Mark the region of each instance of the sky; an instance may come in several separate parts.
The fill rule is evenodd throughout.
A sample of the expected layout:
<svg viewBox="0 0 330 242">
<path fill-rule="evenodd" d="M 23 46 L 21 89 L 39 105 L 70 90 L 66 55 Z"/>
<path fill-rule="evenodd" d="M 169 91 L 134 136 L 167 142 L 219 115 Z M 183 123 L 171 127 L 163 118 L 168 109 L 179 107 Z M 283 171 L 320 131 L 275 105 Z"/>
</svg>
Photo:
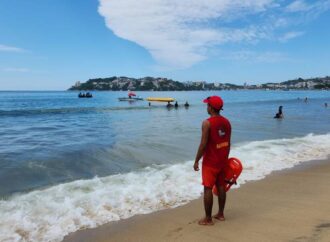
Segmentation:
<svg viewBox="0 0 330 242">
<path fill-rule="evenodd" d="M 179 81 L 200 81 L 242 84 L 246 82 L 252 84 L 271 82 L 279 82 L 300 77 L 305 78 L 326 76 L 330 74 L 330 0 L 205 0 L 66 0 L 0 0 L 0 90 L 66 90 L 77 81 L 84 82 L 91 78 L 101 78 L 113 76 L 125 76 L 137 78 L 148 76 L 169 78 Z"/>
</svg>

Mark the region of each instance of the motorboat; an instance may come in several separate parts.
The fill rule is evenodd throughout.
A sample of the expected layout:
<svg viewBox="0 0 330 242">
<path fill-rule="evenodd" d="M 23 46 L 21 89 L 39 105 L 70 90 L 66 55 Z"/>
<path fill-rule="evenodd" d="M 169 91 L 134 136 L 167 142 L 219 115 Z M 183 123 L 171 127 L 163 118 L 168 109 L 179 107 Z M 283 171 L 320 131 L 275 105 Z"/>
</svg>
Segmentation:
<svg viewBox="0 0 330 242">
<path fill-rule="evenodd" d="M 133 92 L 129 92 L 127 97 L 119 97 L 118 100 L 121 101 L 138 101 L 143 100 L 143 98 L 136 96 L 137 95 Z"/>
<path fill-rule="evenodd" d="M 86 93 L 79 93 L 78 96 L 80 98 L 91 98 L 94 96 L 90 93 L 88 92 Z"/>
</svg>

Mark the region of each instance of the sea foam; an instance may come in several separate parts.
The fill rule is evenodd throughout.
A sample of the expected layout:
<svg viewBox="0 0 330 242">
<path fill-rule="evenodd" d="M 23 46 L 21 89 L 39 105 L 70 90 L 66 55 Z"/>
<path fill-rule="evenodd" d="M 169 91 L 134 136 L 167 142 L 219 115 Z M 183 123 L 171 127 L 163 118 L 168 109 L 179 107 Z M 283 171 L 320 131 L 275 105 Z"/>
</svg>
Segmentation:
<svg viewBox="0 0 330 242">
<path fill-rule="evenodd" d="M 79 180 L 64 184 L 57 185 L 46 189 L 33 191 L 25 194 L 17 194 L 6 200 L 0 201 L 0 241 L 61 241 L 65 235 L 83 228 L 92 228 L 108 222 L 128 218 L 137 214 L 144 214 L 163 209 L 179 206 L 199 197 L 202 191 L 200 173 L 194 172 L 192 160 L 182 163 L 173 165 L 148 167 L 142 170 L 134 172 L 87 180 Z M 240 158 L 243 163 L 244 170 L 239 180 L 239 185 L 248 181 L 261 179 L 273 171 L 292 167 L 302 162 L 317 159 L 326 159 L 330 152 L 330 134 L 320 135 L 311 134 L 300 138 L 284 139 L 260 141 L 238 144 L 232 148 L 231 156 Z"/>
</svg>

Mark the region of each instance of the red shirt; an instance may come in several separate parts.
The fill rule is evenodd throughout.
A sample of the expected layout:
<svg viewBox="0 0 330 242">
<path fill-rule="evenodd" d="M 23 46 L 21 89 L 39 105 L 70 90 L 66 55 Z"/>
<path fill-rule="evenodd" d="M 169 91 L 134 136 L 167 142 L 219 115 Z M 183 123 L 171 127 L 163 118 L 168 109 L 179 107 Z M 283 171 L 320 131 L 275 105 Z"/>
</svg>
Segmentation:
<svg viewBox="0 0 330 242">
<path fill-rule="evenodd" d="M 230 148 L 231 129 L 231 125 L 229 121 L 225 117 L 221 116 L 215 116 L 208 119 L 210 126 L 208 140 L 205 151 L 203 155 L 203 165 L 216 168 L 223 168 L 226 163 L 228 159 Z"/>
</svg>

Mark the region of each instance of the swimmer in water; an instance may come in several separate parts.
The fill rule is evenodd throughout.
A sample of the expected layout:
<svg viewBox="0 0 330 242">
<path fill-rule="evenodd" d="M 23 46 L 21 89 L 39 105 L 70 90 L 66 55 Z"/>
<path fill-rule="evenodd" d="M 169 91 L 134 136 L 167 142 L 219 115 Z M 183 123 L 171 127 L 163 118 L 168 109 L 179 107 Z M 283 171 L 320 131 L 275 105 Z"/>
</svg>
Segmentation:
<svg viewBox="0 0 330 242">
<path fill-rule="evenodd" d="M 278 114 L 277 112 L 275 116 L 273 117 L 277 119 L 282 119 L 284 117 L 283 112 L 282 110 L 283 106 L 279 106 Z"/>
<path fill-rule="evenodd" d="M 174 107 L 173 106 L 169 101 L 167 105 L 165 106 L 168 108 Z"/>
</svg>

